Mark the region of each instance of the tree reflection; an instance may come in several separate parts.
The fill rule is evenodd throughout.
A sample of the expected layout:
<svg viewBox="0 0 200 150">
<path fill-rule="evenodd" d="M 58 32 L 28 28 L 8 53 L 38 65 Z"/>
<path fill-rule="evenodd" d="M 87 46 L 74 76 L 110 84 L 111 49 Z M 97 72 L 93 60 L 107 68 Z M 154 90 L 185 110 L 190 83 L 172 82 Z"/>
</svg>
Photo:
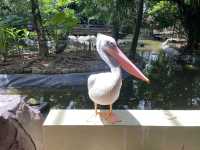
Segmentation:
<svg viewBox="0 0 200 150">
<path fill-rule="evenodd" d="M 158 60 L 151 63 L 146 66 L 145 71 L 151 81 L 151 84 L 147 86 L 145 83 L 138 82 L 138 86 L 136 89 L 136 96 L 138 100 L 143 99 L 147 101 L 151 101 L 153 110 L 154 109 L 190 109 L 199 108 L 200 86 L 200 80 L 199 71 L 195 69 L 196 70 L 191 70 L 187 69 L 183 66 L 178 65 L 175 61 L 168 58 L 163 54 L 161 53 Z"/>
</svg>

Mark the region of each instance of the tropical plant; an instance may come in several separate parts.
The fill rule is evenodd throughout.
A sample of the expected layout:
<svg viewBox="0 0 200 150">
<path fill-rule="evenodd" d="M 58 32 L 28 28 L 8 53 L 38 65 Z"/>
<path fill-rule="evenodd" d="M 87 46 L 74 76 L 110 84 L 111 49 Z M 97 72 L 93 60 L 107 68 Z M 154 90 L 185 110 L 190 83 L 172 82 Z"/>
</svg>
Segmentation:
<svg viewBox="0 0 200 150">
<path fill-rule="evenodd" d="M 188 43 L 187 44 L 187 48 L 193 50 L 199 50 L 200 48 L 200 27 L 199 29 L 200 25 L 200 1 L 198 0 L 186 0 L 182 1 L 178 0 L 171 0 L 173 1 L 177 4 L 179 12 L 180 12 L 180 16 L 182 23 L 183 26 L 187 35 L 187 39 Z"/>
<path fill-rule="evenodd" d="M 193 52 L 193 50 L 199 50 L 200 48 L 200 27 L 199 29 L 200 23 L 200 1 L 198 0 L 148 0 L 146 2 L 151 10 L 152 11 L 150 11 L 156 21 L 159 21 L 160 27 L 164 27 L 167 26 L 172 25 L 177 22 L 177 17 L 179 21 L 180 19 L 181 24 L 183 27 L 185 31 L 187 38 L 187 48 L 189 53 Z"/>
<path fill-rule="evenodd" d="M 5 62 L 9 53 L 9 47 L 10 47 L 12 42 L 15 40 L 15 36 L 14 32 L 12 28 L 0 27 L 0 53 L 3 57 L 3 62 Z"/>
<path fill-rule="evenodd" d="M 53 2 L 48 0 L 43 0 L 41 4 L 42 12 L 43 12 L 42 15 L 45 16 L 46 20 L 44 20 L 45 22 L 45 27 L 46 27 L 53 38 L 56 44 L 56 52 L 62 52 L 66 46 L 67 42 L 67 40 L 66 40 L 68 35 L 72 30 L 78 23 L 79 22 L 78 18 L 77 18 L 74 10 L 70 8 L 69 7 L 70 4 L 74 3 L 78 4 L 79 1 L 77 0 L 58 0 Z"/>
<path fill-rule="evenodd" d="M 25 42 L 27 39 L 31 39 L 33 35 L 33 32 L 29 31 L 26 29 L 18 29 L 14 28 L 15 41 L 14 45 L 15 43 L 14 49 L 13 49 L 16 54 L 16 49 L 19 56 L 20 54 L 20 57 L 22 53 L 25 46 Z"/>
<path fill-rule="evenodd" d="M 149 9 L 148 15 L 152 17 L 152 24 L 153 28 L 162 29 L 173 26 L 177 23 L 179 15 L 177 7 L 174 3 L 164 0 L 163 0 L 159 2 L 154 4 L 150 10 Z"/>
<path fill-rule="evenodd" d="M 31 12 L 30 6 L 28 2 L 28 0 L 20 0 L 16 1 L 10 0 L 1 0 L 0 3 L 0 24 L 5 24 L 10 27 L 22 28 L 26 26 L 30 20 L 30 10 Z"/>
</svg>

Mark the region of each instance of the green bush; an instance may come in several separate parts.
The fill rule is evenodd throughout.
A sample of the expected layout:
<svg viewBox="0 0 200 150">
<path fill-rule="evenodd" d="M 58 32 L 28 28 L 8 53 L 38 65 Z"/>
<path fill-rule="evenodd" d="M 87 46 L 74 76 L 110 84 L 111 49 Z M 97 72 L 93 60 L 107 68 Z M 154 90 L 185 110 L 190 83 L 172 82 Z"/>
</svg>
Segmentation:
<svg viewBox="0 0 200 150">
<path fill-rule="evenodd" d="M 6 60 L 9 52 L 9 48 L 13 42 L 14 42 L 15 38 L 14 30 L 12 28 L 0 27 L 0 55 L 2 55 L 4 63 Z"/>
</svg>

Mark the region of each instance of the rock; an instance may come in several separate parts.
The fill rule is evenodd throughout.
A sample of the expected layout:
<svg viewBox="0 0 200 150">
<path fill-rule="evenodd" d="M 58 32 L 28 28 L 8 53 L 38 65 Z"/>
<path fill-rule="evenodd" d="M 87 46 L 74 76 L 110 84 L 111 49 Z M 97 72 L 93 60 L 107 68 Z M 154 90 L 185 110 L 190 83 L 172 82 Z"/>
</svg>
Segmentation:
<svg viewBox="0 0 200 150">
<path fill-rule="evenodd" d="M 40 113 L 40 112 L 26 104 L 23 99 L 25 99 L 19 95 L 0 95 L 0 146 L 0 150 L 43 150 L 42 137 L 42 128 L 43 118 Z"/>
<path fill-rule="evenodd" d="M 32 69 L 30 68 L 24 68 L 23 71 L 23 73 L 32 73 Z"/>
<path fill-rule="evenodd" d="M 37 74 L 43 73 L 42 72 L 42 70 L 37 67 L 32 67 L 32 73 Z"/>
</svg>

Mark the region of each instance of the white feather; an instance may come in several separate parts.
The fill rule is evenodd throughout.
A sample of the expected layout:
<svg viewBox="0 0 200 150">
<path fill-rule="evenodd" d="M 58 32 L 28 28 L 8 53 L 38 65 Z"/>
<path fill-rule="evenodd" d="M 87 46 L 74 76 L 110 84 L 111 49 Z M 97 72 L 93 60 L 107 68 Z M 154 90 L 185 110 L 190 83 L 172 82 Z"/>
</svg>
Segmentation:
<svg viewBox="0 0 200 150">
<path fill-rule="evenodd" d="M 96 74 L 91 75 L 88 79 L 88 93 L 92 101 L 93 101 L 98 104 L 103 105 L 107 105 L 112 104 L 118 99 L 122 83 L 121 75 L 117 75 L 116 73 L 108 72 L 104 73 Z"/>
</svg>

